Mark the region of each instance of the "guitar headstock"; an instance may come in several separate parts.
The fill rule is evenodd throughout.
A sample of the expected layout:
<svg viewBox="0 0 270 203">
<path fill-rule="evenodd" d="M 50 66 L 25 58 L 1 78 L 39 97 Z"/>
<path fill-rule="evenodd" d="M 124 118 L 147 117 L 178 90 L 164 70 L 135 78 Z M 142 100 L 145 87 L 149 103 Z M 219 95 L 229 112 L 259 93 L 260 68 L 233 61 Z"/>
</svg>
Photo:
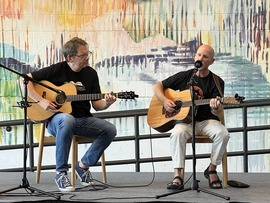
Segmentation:
<svg viewBox="0 0 270 203">
<path fill-rule="evenodd" d="M 133 91 L 128 91 L 130 92 L 127 91 L 125 92 L 119 92 L 117 95 L 118 98 L 123 99 L 134 99 L 140 97 Z"/>
<path fill-rule="evenodd" d="M 222 104 L 223 103 L 225 105 L 237 105 L 242 103 L 245 98 L 246 97 L 242 97 L 240 96 L 236 93 L 234 97 L 227 97 L 223 98 Z"/>
</svg>

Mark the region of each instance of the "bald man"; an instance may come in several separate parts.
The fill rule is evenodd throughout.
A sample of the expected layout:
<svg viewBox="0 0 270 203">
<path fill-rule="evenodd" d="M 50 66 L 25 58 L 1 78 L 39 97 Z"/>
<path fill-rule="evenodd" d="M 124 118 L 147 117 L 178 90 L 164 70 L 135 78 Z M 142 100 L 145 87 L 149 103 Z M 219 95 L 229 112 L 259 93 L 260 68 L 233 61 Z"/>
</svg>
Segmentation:
<svg viewBox="0 0 270 203">
<path fill-rule="evenodd" d="M 196 108 L 195 123 L 195 135 L 206 135 L 213 140 L 210 162 L 209 165 L 204 172 L 204 176 L 208 179 L 209 187 L 214 189 L 218 189 L 222 188 L 222 183 L 219 178 L 216 171 L 216 167 L 221 164 L 223 154 L 224 154 L 229 138 L 229 133 L 225 126 L 221 124 L 218 116 L 223 110 L 223 106 L 219 99 L 223 96 L 225 83 L 221 78 L 209 70 L 209 66 L 213 64 L 215 60 L 214 55 L 214 49 L 209 45 L 204 44 L 199 47 L 194 57 L 195 63 L 195 68 L 185 71 L 181 71 L 154 85 L 153 88 L 155 95 L 160 101 L 163 104 L 164 110 L 168 116 L 177 114 L 177 104 L 164 94 L 164 90 L 168 88 L 178 91 L 190 89 L 194 90 L 194 92 L 199 98 L 210 99 L 209 104 L 204 105 L 200 105 Z M 186 143 L 188 139 L 192 137 L 193 132 L 192 127 L 192 122 L 188 123 L 181 121 L 177 121 L 171 132 L 170 139 L 170 147 L 174 170 L 173 180 L 166 185 L 167 189 L 176 190 L 180 190 L 184 188 L 184 178 L 181 174 L 181 169 L 184 169 L 185 163 Z M 192 86 L 190 81 L 194 81 Z"/>
</svg>

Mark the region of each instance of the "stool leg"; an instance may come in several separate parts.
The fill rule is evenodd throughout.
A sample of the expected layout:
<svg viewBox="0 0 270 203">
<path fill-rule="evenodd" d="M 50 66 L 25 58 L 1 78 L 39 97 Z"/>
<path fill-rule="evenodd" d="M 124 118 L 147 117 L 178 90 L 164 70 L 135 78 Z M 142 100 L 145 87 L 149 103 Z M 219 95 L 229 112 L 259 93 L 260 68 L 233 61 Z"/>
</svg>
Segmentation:
<svg viewBox="0 0 270 203">
<path fill-rule="evenodd" d="M 225 151 L 222 158 L 222 163 L 223 179 L 223 187 L 226 188 L 227 188 L 228 184 L 227 186 L 228 178 L 228 174 L 227 159 L 227 151 Z"/>
<path fill-rule="evenodd" d="M 107 183 L 106 167 L 105 156 L 104 151 L 102 155 L 101 154 L 101 159 L 102 173 L 103 182 L 106 183 Z"/>
<path fill-rule="evenodd" d="M 78 158 L 78 151 L 77 153 L 78 148 L 78 144 L 76 140 L 76 136 L 74 136 L 72 140 L 72 155 L 71 170 L 71 182 L 74 187 L 75 187 L 76 175 L 75 170 L 75 166 L 77 162 Z"/>
<path fill-rule="evenodd" d="M 36 179 L 36 183 L 39 184 L 40 180 L 41 165 L 42 161 L 43 153 L 44 142 L 45 130 L 45 123 L 42 123 L 41 126 L 40 132 L 39 143 L 38 158 L 37 164 Z"/>
</svg>

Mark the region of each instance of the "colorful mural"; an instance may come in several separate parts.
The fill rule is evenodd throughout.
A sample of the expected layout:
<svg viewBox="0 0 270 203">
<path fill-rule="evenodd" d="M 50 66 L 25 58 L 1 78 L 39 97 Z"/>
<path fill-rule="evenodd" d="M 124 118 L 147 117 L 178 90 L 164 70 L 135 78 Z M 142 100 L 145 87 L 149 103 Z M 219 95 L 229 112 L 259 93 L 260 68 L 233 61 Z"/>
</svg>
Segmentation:
<svg viewBox="0 0 270 203">
<path fill-rule="evenodd" d="M 269 54 L 270 50 L 270 0 L 230 0 L 226 1 L 218 0 L 45 0 L 22 0 L 18 1 L 8 0 L 1 0 L 0 64 L 22 73 L 27 73 L 63 60 L 61 49 L 63 43 L 75 35 L 85 39 L 89 44 L 93 54 L 90 64 L 95 68 L 100 76 L 100 81 L 103 91 L 134 91 L 141 97 L 136 101 L 119 101 L 111 110 L 147 108 L 152 94 L 151 85 L 156 82 L 176 72 L 193 67 L 193 55 L 199 45 L 203 43 L 211 44 L 216 52 L 216 61 L 213 67 L 213 71 L 220 75 L 226 81 L 225 94 L 230 95 L 236 92 L 247 98 L 265 98 L 270 96 Z M 1 113 L 0 120 L 9 120 L 23 118 L 23 110 L 17 106 L 22 96 L 17 84 L 18 76 L 0 66 L 0 109 Z M 0 135 L 3 139 L 11 135 L 3 129 Z M 17 136 L 16 132 L 12 136 Z M 7 144 L 12 144 L 9 140 Z"/>
</svg>

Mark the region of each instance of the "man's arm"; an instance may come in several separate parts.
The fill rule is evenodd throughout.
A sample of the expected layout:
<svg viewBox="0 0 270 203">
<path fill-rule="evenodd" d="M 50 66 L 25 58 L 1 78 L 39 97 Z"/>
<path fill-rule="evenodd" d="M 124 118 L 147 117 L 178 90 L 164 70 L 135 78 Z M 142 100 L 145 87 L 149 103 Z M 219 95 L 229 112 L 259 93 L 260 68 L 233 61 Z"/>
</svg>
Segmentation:
<svg viewBox="0 0 270 203">
<path fill-rule="evenodd" d="M 95 101 L 91 101 L 93 108 L 97 111 L 104 110 L 108 108 L 116 101 L 116 97 L 112 94 L 105 94 L 105 98 L 100 100 Z"/>
<path fill-rule="evenodd" d="M 164 88 L 161 82 L 158 83 L 153 86 L 153 90 L 157 98 L 163 103 L 166 98 L 164 94 Z"/>
<path fill-rule="evenodd" d="M 27 85 L 28 96 L 36 102 L 45 110 L 47 110 L 53 112 L 57 112 L 59 111 L 55 108 L 58 107 L 52 102 L 44 98 L 40 95 L 37 93 L 35 89 L 32 81 L 29 81 Z M 21 89 L 23 89 L 24 84 L 23 79 L 24 78 L 20 77 L 19 81 Z M 27 75 L 31 78 L 32 78 L 32 74 L 30 73 Z"/>
<path fill-rule="evenodd" d="M 161 82 L 158 83 L 153 86 L 153 90 L 156 96 L 162 103 L 166 111 L 171 112 L 173 112 L 175 109 L 176 104 L 171 100 L 167 98 L 164 94 L 164 88 Z"/>
</svg>

